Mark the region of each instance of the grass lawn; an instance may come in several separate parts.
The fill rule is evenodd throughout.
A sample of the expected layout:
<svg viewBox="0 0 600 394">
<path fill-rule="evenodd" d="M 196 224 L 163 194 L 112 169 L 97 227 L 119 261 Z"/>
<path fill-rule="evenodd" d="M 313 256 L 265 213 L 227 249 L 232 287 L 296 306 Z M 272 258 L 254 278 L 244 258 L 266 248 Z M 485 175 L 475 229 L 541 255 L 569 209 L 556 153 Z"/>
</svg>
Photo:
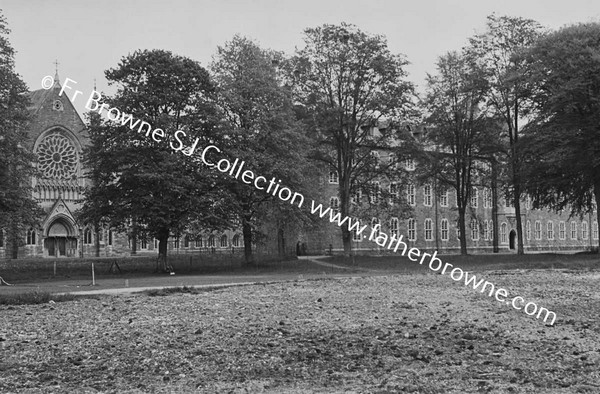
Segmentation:
<svg viewBox="0 0 600 394">
<path fill-rule="evenodd" d="M 520 255 L 512 254 L 476 254 L 464 256 L 458 255 L 437 255 L 441 260 L 462 268 L 469 271 L 480 272 L 493 270 L 544 269 L 595 269 L 600 268 L 600 254 L 563 254 L 541 253 Z M 351 257 L 335 256 L 328 259 L 329 262 L 354 268 L 404 272 L 429 272 L 427 265 L 429 258 L 428 256 L 423 265 L 396 254 L 377 256 L 357 256 Z"/>
<path fill-rule="evenodd" d="M 391 393 L 400 392 L 431 393 L 600 393 L 600 302 L 598 256 L 551 256 L 521 257 L 505 255 L 492 264 L 489 258 L 497 256 L 441 257 L 468 270 L 480 270 L 489 281 L 557 313 L 558 318 L 553 327 L 448 278 L 406 265 L 390 257 L 354 259 L 358 270 L 390 271 L 388 275 L 342 278 L 325 278 L 201 291 L 165 291 L 129 296 L 112 296 L 33 305 L 0 305 L 0 392 L 54 393 L 231 392 L 300 393 L 323 392 Z M 569 269 L 541 269 L 547 264 L 567 264 Z M 499 269 L 501 263 L 510 268 L 513 260 L 520 269 Z M 328 260 L 337 265 L 350 264 L 339 258 Z"/>
<path fill-rule="evenodd" d="M 127 287 L 131 288 L 153 286 L 187 286 L 217 284 L 240 282 L 259 282 L 305 278 L 329 277 L 333 275 L 353 275 L 361 273 L 365 270 L 342 266 L 336 267 L 322 266 L 306 260 L 294 260 L 290 261 L 262 263 L 254 266 L 244 267 L 216 267 L 208 268 L 202 267 L 196 270 L 183 270 L 176 269 L 176 275 L 172 276 L 164 273 L 153 273 L 146 270 L 125 270 L 121 273 L 108 273 L 104 270 L 96 269 L 95 274 L 96 286 L 91 286 L 92 281 L 90 265 L 88 263 L 85 269 L 72 269 L 69 275 L 60 275 L 54 276 L 46 274 L 40 275 L 40 271 L 34 271 L 27 276 L 21 271 L 19 279 L 13 280 L 5 277 L 13 286 L 0 286 L 0 298 L 4 295 L 26 293 L 35 291 L 42 292 L 58 293 L 123 288 Z"/>
</svg>

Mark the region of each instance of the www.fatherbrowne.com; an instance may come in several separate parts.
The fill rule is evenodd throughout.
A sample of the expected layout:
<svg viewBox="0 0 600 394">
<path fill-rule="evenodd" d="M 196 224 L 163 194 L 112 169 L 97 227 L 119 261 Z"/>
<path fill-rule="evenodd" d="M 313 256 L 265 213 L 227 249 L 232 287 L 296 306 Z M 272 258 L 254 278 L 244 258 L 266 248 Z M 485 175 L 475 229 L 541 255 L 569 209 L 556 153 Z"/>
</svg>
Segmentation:
<svg viewBox="0 0 600 394">
<path fill-rule="evenodd" d="M 208 152 L 213 151 L 221 154 L 221 149 L 211 144 L 202 150 L 201 161 L 207 166 L 222 172 L 227 172 L 236 179 L 241 178 L 242 182 L 253 185 L 257 189 L 270 194 L 301 208 L 304 203 L 304 196 L 280 185 L 280 181 L 273 177 L 269 182 L 264 176 L 256 176 L 252 170 L 242 171 L 246 162 L 236 159 L 232 162 L 224 157 L 216 162 L 208 161 Z M 106 112 L 106 116 L 109 120 L 121 123 L 124 127 L 127 123 L 132 131 L 138 127 L 138 133 L 143 133 L 157 142 L 169 142 L 171 148 L 176 151 L 180 151 L 188 156 L 193 156 L 199 141 L 198 137 L 191 145 L 186 147 L 182 139 L 186 137 L 185 131 L 177 130 L 173 136 L 174 141 L 164 141 L 168 134 L 160 128 L 152 128 L 152 124 L 134 118 L 114 107 L 110 107 L 105 103 L 100 103 L 102 97 L 100 93 L 94 90 L 87 100 L 86 109 L 100 113 Z M 489 285 L 489 296 L 494 295 L 497 301 L 510 305 L 517 310 L 524 310 L 527 315 L 536 315 L 537 320 L 545 312 L 544 323 L 552 314 L 552 321 L 548 324 L 553 325 L 556 319 L 556 313 L 530 302 L 521 307 L 525 300 L 518 296 L 509 301 L 507 290 L 502 288 L 495 290 L 495 286 L 491 283 L 482 279 L 478 281 L 475 275 L 471 275 L 460 268 L 455 267 L 448 271 L 451 278 L 456 281 L 460 281 L 464 278 L 466 286 L 471 286 L 476 290 L 480 288 L 483 293 Z M 443 263 L 437 256 L 437 251 L 432 254 L 422 252 L 416 248 L 410 248 L 403 240 L 402 234 L 398 239 L 394 234 L 390 238 L 384 233 L 379 231 L 381 225 L 377 225 L 372 228 L 369 238 L 380 246 L 396 252 L 401 249 L 402 256 L 406 256 L 412 261 L 417 261 L 421 257 L 419 264 L 423 264 L 429 256 L 428 266 L 434 273 L 441 270 L 441 274 L 445 274 L 453 265 L 448 263 Z M 331 223 L 336 223 L 340 228 L 346 223 L 350 232 L 356 232 L 359 237 L 367 229 L 368 225 L 361 226 L 359 221 L 348 217 L 341 218 L 341 213 L 336 213 L 329 207 L 324 209 L 322 204 L 315 205 L 314 199 L 311 203 L 311 214 L 318 214 L 322 219 L 328 215 Z M 54 79 L 50 76 L 46 76 L 42 81 L 42 87 L 47 90 L 54 86 Z M 69 84 L 78 82 L 67 78 L 59 93 L 59 97 L 68 89 L 73 89 Z M 83 92 L 77 90 L 70 101 L 74 102 L 77 96 Z M 176 141 L 180 146 L 172 145 Z"/>
<path fill-rule="evenodd" d="M 495 288 L 494 284 L 483 279 L 477 280 L 476 276 L 449 263 L 444 263 L 437 256 L 437 250 L 433 254 L 423 253 L 417 248 L 408 246 L 403 240 L 403 235 L 390 237 L 386 234 L 380 231 L 380 225 L 376 224 L 371 229 L 368 239 L 378 245 L 396 253 L 400 250 L 401 255 L 406 256 L 412 261 L 418 261 L 422 265 L 427 262 L 430 270 L 444 274 L 448 273 L 454 281 L 462 281 L 463 277 L 465 286 L 472 286 L 474 290 L 480 289 L 482 294 L 488 289 L 488 297 L 494 296 L 497 301 L 509 305 L 518 310 L 523 310 L 528 316 L 536 315 L 537 320 L 544 314 L 544 323 L 552 316 L 549 324 L 553 325 L 556 319 L 556 313 L 551 311 L 532 302 L 525 303 L 524 299 L 519 296 L 507 300 L 508 292 L 505 288 Z M 340 212 L 335 213 L 330 207 L 324 209 L 321 204 L 315 206 L 314 201 L 311 208 L 311 214 L 317 214 L 322 218 L 328 217 L 330 222 L 342 227 L 345 222 L 350 232 L 355 232 L 360 237 L 369 225 L 361 226 L 359 221 L 346 216 L 342 220 Z"/>
</svg>

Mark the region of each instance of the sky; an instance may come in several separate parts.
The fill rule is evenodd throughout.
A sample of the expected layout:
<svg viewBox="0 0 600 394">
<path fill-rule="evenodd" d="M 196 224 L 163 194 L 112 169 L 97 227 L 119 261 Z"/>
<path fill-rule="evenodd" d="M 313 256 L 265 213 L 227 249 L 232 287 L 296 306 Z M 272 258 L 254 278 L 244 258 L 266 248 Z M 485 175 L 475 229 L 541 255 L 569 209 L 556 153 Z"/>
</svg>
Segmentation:
<svg viewBox="0 0 600 394">
<path fill-rule="evenodd" d="M 436 59 L 448 51 L 463 48 L 469 37 L 485 30 L 486 16 L 492 14 L 532 18 L 551 30 L 579 22 L 600 21 L 600 0 L 494 0 L 446 0 L 294 0 L 122 0 L 87 1 L 83 0 L 0 0 L 0 9 L 11 31 L 9 40 L 16 51 L 16 69 L 31 90 L 39 90 L 43 76 L 55 74 L 55 64 L 58 60 L 58 72 L 62 82 L 67 77 L 77 82 L 75 86 L 87 99 L 94 87 L 95 78 L 98 91 L 115 92 L 105 81 L 104 71 L 118 66 L 120 59 L 138 49 L 165 49 L 198 61 L 207 68 L 218 47 L 230 40 L 236 33 L 251 38 L 264 47 L 290 54 L 303 47 L 303 29 L 328 24 L 351 23 L 367 33 L 385 35 L 391 52 L 404 54 L 410 63 L 407 67 L 409 78 L 422 91 L 427 73 L 434 73 Z M 76 101 L 76 107 L 81 114 L 85 100 Z"/>
</svg>

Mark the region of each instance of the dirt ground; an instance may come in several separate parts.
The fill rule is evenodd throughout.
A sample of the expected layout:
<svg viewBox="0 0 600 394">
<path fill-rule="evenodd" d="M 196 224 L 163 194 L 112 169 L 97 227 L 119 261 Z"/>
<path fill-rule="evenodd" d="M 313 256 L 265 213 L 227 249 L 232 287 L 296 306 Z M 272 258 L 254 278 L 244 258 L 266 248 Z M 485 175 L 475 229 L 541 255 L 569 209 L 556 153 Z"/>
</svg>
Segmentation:
<svg viewBox="0 0 600 394">
<path fill-rule="evenodd" d="M 594 269 L 576 270 L 531 270 L 485 271 L 485 279 L 556 313 L 558 317 L 553 327 L 442 275 L 423 273 L 383 276 L 290 281 L 285 283 L 226 288 L 198 294 L 177 294 L 165 296 L 123 295 L 39 305 L 0 306 L 0 392 L 54 393 L 139 392 L 328 393 L 402 393 L 600 393 L 600 271 Z"/>
</svg>

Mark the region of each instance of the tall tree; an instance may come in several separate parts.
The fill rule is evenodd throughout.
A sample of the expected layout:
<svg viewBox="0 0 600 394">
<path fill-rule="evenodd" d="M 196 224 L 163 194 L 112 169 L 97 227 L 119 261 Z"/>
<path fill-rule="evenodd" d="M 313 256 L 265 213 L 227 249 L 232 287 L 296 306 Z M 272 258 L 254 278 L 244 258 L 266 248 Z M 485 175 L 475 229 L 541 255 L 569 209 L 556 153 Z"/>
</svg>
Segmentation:
<svg viewBox="0 0 600 394">
<path fill-rule="evenodd" d="M 600 213 L 597 208 L 600 204 L 600 23 L 588 23 L 565 27 L 542 38 L 535 45 L 522 55 L 521 60 L 526 62 L 529 72 L 522 82 L 532 85 L 533 119 L 526 127 L 522 147 L 525 155 L 524 159 L 525 189 L 532 196 L 534 206 L 551 208 L 556 210 L 569 209 L 572 214 L 583 214 L 595 211 L 600 223 Z"/>
<path fill-rule="evenodd" d="M 406 118 L 412 109 L 413 86 L 406 81 L 404 67 L 407 63 L 404 56 L 391 54 L 384 36 L 366 34 L 353 25 L 343 23 L 339 25 L 325 25 L 305 30 L 305 47 L 298 51 L 290 63 L 289 78 L 293 85 L 296 100 L 305 107 L 304 113 L 308 114 L 307 120 L 317 144 L 313 157 L 330 171 L 337 173 L 339 206 L 342 217 L 352 215 L 351 198 L 359 189 L 377 193 L 377 181 L 381 178 L 394 179 L 400 172 L 395 170 L 396 160 L 379 161 L 373 152 L 392 151 L 397 136 L 394 124 Z M 348 228 L 341 226 L 345 254 L 351 253 L 352 235 Z M 384 119 L 390 122 L 389 127 L 381 128 L 377 133 L 372 130 Z M 373 201 L 383 201 L 387 199 L 373 199 Z"/>
<path fill-rule="evenodd" d="M 274 179 L 286 187 L 305 196 L 308 192 L 304 187 L 308 165 L 304 154 L 309 142 L 296 121 L 289 90 L 283 87 L 279 67 L 284 61 L 282 54 L 260 48 L 257 44 L 246 38 L 235 35 L 232 40 L 219 48 L 212 64 L 211 68 L 217 87 L 219 104 L 225 119 L 226 150 L 229 156 L 246 162 L 255 173 L 269 180 Z M 230 177 L 227 188 L 233 196 L 235 214 L 239 217 L 243 233 L 245 261 L 249 264 L 254 262 L 252 244 L 256 241 L 261 230 L 261 221 L 265 216 L 267 207 L 271 214 L 278 211 L 288 223 L 299 218 L 300 210 L 270 193 L 261 190 Z"/>
<path fill-rule="evenodd" d="M 228 225 L 223 213 L 224 201 L 220 192 L 215 174 L 188 156 L 217 139 L 215 124 L 217 120 L 214 104 L 214 88 L 207 71 L 195 61 L 161 50 L 144 50 L 135 52 L 122 59 L 118 67 L 105 72 L 108 83 L 117 85 L 117 94 L 106 100 L 110 108 L 117 108 L 124 120 L 108 121 L 105 126 L 97 125 L 90 130 L 91 145 L 85 152 L 86 162 L 96 182 L 86 195 L 83 212 L 93 223 L 105 217 L 112 226 L 122 230 L 131 228 L 142 236 L 152 236 L 159 240 L 159 258 L 166 265 L 168 236 L 178 236 L 192 223 L 202 222 L 205 228 L 222 227 Z M 136 120 L 145 121 L 149 126 L 130 127 Z M 148 127 L 163 130 L 158 134 L 147 134 Z M 127 122 L 124 114 L 132 115 L 133 121 Z"/>
<path fill-rule="evenodd" d="M 95 237 L 95 256 L 100 257 L 100 239 L 99 234 L 103 227 L 110 224 L 104 208 L 108 206 L 108 202 L 102 189 L 106 184 L 111 182 L 111 174 L 106 173 L 104 168 L 100 167 L 93 167 L 88 169 L 87 176 L 91 184 L 83 193 L 89 197 L 85 202 L 84 207 L 76 212 L 77 220 L 80 222 L 90 226 L 94 229 Z M 105 130 L 107 126 L 98 112 L 94 111 L 90 111 L 85 114 L 88 125 L 88 132 L 91 137 L 93 146 L 97 143 L 101 143 L 99 136 L 103 136 Z"/>
<path fill-rule="evenodd" d="M 510 168 L 509 179 L 510 192 L 515 209 L 518 244 L 517 253 L 524 254 L 520 199 L 522 195 L 522 182 L 519 146 L 520 128 L 520 123 L 525 113 L 527 100 L 529 94 L 528 87 L 520 83 L 518 76 L 524 72 L 522 62 L 514 55 L 531 46 L 542 33 L 542 27 L 534 20 L 516 17 L 490 15 L 487 19 L 487 31 L 471 38 L 467 49 L 473 59 L 477 59 L 482 68 L 486 70 L 490 87 L 488 97 L 489 103 L 495 110 L 496 116 L 502 119 L 504 127 L 501 129 L 506 141 L 507 147 L 506 151 L 508 164 Z"/>
<path fill-rule="evenodd" d="M 0 14 L 0 237 L 6 236 L 7 246 L 12 258 L 18 258 L 18 249 L 23 243 L 25 232 L 29 227 L 35 227 L 38 223 L 41 212 L 32 194 L 31 181 L 35 168 L 31 165 L 36 159 L 30 148 L 31 142 L 26 131 L 29 115 L 27 109 L 29 102 L 27 95 L 27 87 L 14 70 L 14 51 L 8 39 L 9 30 L 4 16 Z"/>
<path fill-rule="evenodd" d="M 427 179 L 434 178 L 442 189 L 454 189 L 456 193 L 458 213 L 458 223 L 461 254 L 467 254 L 466 231 L 466 214 L 473 187 L 481 176 L 486 167 L 481 164 L 487 160 L 490 143 L 490 135 L 494 125 L 486 105 L 488 86 L 484 71 L 462 53 L 450 52 L 440 57 L 437 63 L 437 74 L 427 78 L 427 92 L 424 105 L 428 115 L 426 122 L 430 127 L 424 138 L 423 145 L 417 156 L 420 160 L 419 172 L 422 178 Z"/>
</svg>

